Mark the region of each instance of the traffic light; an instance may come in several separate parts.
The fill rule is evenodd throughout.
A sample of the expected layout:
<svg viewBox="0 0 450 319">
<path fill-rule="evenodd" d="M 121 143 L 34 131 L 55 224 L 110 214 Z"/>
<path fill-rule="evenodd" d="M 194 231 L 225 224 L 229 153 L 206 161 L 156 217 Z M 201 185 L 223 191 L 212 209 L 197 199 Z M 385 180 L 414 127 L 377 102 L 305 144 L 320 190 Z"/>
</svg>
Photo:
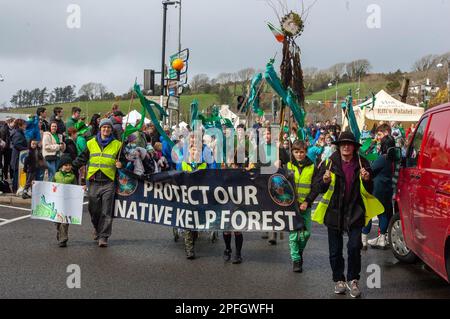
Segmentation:
<svg viewBox="0 0 450 319">
<path fill-rule="evenodd" d="M 144 91 L 148 92 L 150 95 L 154 95 L 155 93 L 155 71 L 150 69 L 146 69 L 145 71 L 144 69 Z"/>
</svg>

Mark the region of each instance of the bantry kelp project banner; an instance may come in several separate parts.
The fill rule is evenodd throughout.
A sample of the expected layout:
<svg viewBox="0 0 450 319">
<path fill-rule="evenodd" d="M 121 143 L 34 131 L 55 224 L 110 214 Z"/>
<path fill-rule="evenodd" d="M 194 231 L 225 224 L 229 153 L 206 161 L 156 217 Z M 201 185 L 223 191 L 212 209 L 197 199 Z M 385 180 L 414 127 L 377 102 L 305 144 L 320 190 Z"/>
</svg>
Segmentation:
<svg viewBox="0 0 450 319">
<path fill-rule="evenodd" d="M 227 170 L 200 170 L 193 172 L 165 172 L 156 174 L 146 178 L 138 177 L 124 170 L 119 170 L 114 211 L 114 217 L 143 222 L 157 224 L 191 230 L 205 231 L 210 230 L 237 231 L 288 231 L 304 229 L 304 222 L 300 214 L 293 181 L 283 169 L 274 174 L 260 174 L 260 170 L 225 169 Z"/>
</svg>

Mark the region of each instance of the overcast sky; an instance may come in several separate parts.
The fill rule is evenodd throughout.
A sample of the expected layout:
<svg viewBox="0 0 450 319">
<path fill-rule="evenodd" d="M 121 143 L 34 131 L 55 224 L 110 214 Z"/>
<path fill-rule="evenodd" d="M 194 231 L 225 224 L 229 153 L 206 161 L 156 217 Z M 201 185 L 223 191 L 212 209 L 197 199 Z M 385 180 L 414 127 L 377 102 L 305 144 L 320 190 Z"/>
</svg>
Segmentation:
<svg viewBox="0 0 450 319">
<path fill-rule="evenodd" d="M 49 88 L 73 84 L 79 89 L 82 84 L 92 81 L 104 83 L 108 90 L 118 94 L 124 93 L 133 84 L 135 76 L 142 84 L 143 68 L 160 69 L 161 57 L 162 4 L 160 0 L 43 0 L 39 1 L 19 0 L 0 0 L 0 73 L 5 78 L 0 84 L 0 104 L 9 100 L 18 89 Z M 339 62 L 347 62 L 360 58 L 368 58 L 373 66 L 373 71 L 380 72 L 410 69 L 415 60 L 429 53 L 441 54 L 450 51 L 450 0 L 317 0 L 308 17 L 304 33 L 298 41 L 303 53 L 303 66 L 325 68 Z M 233 72 L 246 67 L 263 68 L 270 57 L 280 53 L 281 46 L 275 40 L 266 25 L 267 21 L 276 22 L 275 13 L 265 0 L 183 0 L 183 18 L 182 47 L 190 49 L 189 76 L 206 72 L 211 78 L 222 72 Z M 178 46 L 178 33 L 177 10 L 172 6 L 169 10 L 168 21 L 167 54 L 175 53 Z M 69 4 L 78 4 L 81 9 L 81 28 L 67 28 L 68 10 Z M 366 11 L 371 4 L 379 5 L 381 28 L 368 28 L 367 21 L 371 14 Z M 295 10 L 301 9 L 300 0 L 282 0 Z M 307 6 L 314 0 L 304 0 Z"/>
</svg>

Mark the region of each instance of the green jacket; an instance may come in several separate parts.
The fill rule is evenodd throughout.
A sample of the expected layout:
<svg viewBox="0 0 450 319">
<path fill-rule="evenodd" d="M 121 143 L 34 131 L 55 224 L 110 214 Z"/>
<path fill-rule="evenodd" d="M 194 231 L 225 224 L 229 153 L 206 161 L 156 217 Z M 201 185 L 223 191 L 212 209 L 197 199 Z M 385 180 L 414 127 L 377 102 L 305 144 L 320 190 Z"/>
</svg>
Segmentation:
<svg viewBox="0 0 450 319">
<path fill-rule="evenodd" d="M 87 148 L 87 144 L 86 139 L 84 136 L 77 136 L 76 143 L 77 152 L 77 156 L 78 156 Z"/>
<path fill-rule="evenodd" d="M 65 173 L 61 171 L 59 171 L 54 175 L 53 182 L 64 184 L 71 184 L 76 185 L 77 183 L 76 177 L 75 177 L 74 173 L 70 172 L 71 173 Z"/>
<path fill-rule="evenodd" d="M 72 115 L 67 121 L 66 124 L 66 134 L 68 134 L 68 130 L 70 127 L 74 127 L 75 123 L 79 122 L 78 121 L 78 120 L 73 119 Z"/>
</svg>

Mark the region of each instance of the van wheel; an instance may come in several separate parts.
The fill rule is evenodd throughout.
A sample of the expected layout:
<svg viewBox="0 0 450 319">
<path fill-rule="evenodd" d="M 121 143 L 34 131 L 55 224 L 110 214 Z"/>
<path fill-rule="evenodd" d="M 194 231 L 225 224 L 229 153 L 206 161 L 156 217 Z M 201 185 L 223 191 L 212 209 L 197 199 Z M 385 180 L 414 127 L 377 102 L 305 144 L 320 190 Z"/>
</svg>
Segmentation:
<svg viewBox="0 0 450 319">
<path fill-rule="evenodd" d="M 389 226 L 389 233 L 388 231 L 389 240 L 393 254 L 400 262 L 407 263 L 413 263 L 417 261 L 417 257 L 406 245 L 402 231 L 400 215 L 397 212 L 391 219 Z"/>
</svg>

